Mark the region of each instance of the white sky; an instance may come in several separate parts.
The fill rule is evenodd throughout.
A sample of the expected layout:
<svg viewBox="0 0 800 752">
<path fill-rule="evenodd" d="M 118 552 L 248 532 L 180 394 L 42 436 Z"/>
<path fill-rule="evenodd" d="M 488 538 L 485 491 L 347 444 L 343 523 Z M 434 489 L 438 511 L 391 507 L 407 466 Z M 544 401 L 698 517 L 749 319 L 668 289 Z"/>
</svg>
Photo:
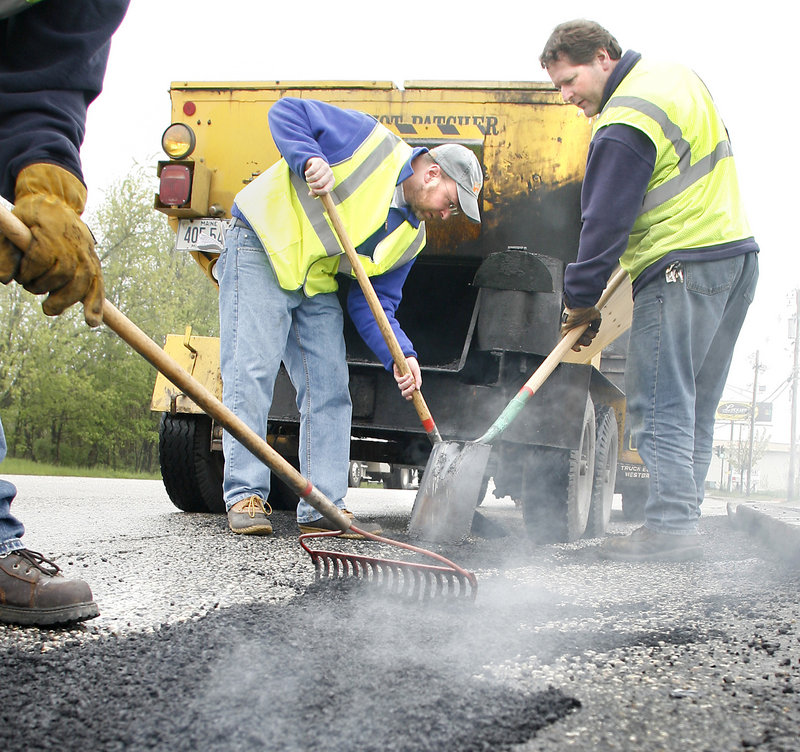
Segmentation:
<svg viewBox="0 0 800 752">
<path fill-rule="evenodd" d="M 800 16 L 797 4 L 766 0 L 759 3 L 741 4 L 678 0 L 662 4 L 642 4 L 641 0 L 607 0 L 603 3 L 568 0 L 548 4 L 501 0 L 449 4 L 447 13 L 429 2 L 378 3 L 373 0 L 353 0 L 268 3 L 261 0 L 162 0 L 135 0 L 114 39 L 104 92 L 90 110 L 82 156 L 92 209 L 101 200 L 103 189 L 124 175 L 135 161 L 154 165 L 160 157 L 160 137 L 170 118 L 169 83 L 175 80 L 391 80 L 398 84 L 413 79 L 496 80 L 547 80 L 537 58 L 554 25 L 579 16 L 598 21 L 614 34 L 622 46 L 650 56 L 683 62 L 693 68 L 709 86 L 730 132 L 749 220 L 762 250 L 760 287 L 738 344 L 725 398 L 749 401 L 753 382 L 752 358 L 757 349 L 764 368 L 758 378 L 766 400 L 790 375 L 793 361 L 788 319 L 794 312 L 794 290 L 800 287 L 800 245 L 794 226 L 794 184 L 800 161 L 796 141 L 798 115 L 795 43 Z M 776 402 L 772 441 L 788 441 L 788 389 Z"/>
</svg>

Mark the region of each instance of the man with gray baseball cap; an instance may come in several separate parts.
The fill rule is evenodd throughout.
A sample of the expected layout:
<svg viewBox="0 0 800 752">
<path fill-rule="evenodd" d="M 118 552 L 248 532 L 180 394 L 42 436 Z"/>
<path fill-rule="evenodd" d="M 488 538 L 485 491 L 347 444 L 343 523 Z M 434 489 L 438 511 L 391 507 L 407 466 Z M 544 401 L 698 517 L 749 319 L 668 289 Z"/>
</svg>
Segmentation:
<svg viewBox="0 0 800 752">
<path fill-rule="evenodd" d="M 466 147 L 460 144 L 444 144 L 431 149 L 430 154 L 436 163 L 440 165 L 446 174 L 454 180 L 457 186 L 459 208 L 472 222 L 481 223 L 477 199 L 483 184 L 483 174 L 479 163 L 475 154 Z"/>
<path fill-rule="evenodd" d="M 231 210 L 233 218 L 219 262 L 222 398 L 253 430 L 265 432 L 278 366 L 283 362 L 298 393 L 297 404 L 302 405 L 300 471 L 345 513 L 351 432 L 352 409 L 337 275 L 354 277 L 336 236 L 330 229 L 322 207 L 312 196 L 332 195 L 408 365 L 408 374 L 399 371 L 359 284 L 348 284 L 346 308 L 355 330 L 395 380 L 401 397 L 410 400 L 423 382 L 416 349 L 396 317 L 405 281 L 426 240 L 426 223 L 446 222 L 461 210 L 473 222 L 480 222 L 477 200 L 483 182 L 478 158 L 463 145 L 449 144 L 431 149 L 407 144 L 368 114 L 312 99 L 284 96 L 272 105 L 268 114 L 270 134 L 282 158 L 238 192 Z M 223 439 L 225 470 L 223 489 L 230 529 L 236 534 L 267 535 L 273 532 L 266 503 L 272 482 L 268 470 L 225 432 Z M 330 523 L 302 499 L 296 510 L 301 533 L 330 530 Z M 378 523 L 356 521 L 357 528 L 379 534 Z"/>
</svg>

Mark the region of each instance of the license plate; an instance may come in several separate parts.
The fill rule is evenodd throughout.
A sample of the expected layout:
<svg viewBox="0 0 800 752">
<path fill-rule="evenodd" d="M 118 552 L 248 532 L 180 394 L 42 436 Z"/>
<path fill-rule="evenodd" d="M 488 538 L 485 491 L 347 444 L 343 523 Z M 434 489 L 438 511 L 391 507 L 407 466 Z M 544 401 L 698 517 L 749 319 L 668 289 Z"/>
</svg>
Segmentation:
<svg viewBox="0 0 800 752">
<path fill-rule="evenodd" d="M 175 248 L 179 251 L 203 251 L 215 253 L 221 252 L 224 246 L 225 229 L 227 222 L 222 220 L 202 218 L 188 220 L 184 219 L 179 221 Z"/>
</svg>

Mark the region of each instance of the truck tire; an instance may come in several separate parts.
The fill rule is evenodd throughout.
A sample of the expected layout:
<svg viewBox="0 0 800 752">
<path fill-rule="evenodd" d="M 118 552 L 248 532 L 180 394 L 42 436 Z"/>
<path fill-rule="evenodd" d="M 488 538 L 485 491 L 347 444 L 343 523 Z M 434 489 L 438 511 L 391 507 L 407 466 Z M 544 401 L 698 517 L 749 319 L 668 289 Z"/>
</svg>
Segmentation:
<svg viewBox="0 0 800 752">
<path fill-rule="evenodd" d="M 185 512 L 207 512 L 220 513 L 225 511 L 222 492 L 223 460 L 221 452 L 211 452 L 211 419 L 204 415 L 162 413 L 159 429 L 159 458 L 163 483 L 170 499 L 175 506 Z"/>
<path fill-rule="evenodd" d="M 362 465 L 358 462 L 351 461 L 349 466 L 348 477 L 348 486 L 354 488 L 358 488 L 361 484 L 364 474 Z"/>
<path fill-rule="evenodd" d="M 390 472 L 383 477 L 383 485 L 385 489 L 398 490 L 403 488 L 403 471 L 399 468 L 392 468 Z"/>
<path fill-rule="evenodd" d="M 159 457 L 163 482 L 172 503 L 183 511 L 192 513 L 207 512 L 222 514 L 226 512 L 222 487 L 224 467 L 224 458 L 222 452 L 212 452 L 210 448 L 211 428 L 211 419 L 204 415 L 162 413 L 159 429 Z M 274 510 L 296 510 L 298 496 L 273 472 L 268 502 Z M 300 467 L 297 458 L 287 458 L 295 468 Z"/>
<path fill-rule="evenodd" d="M 642 522 L 645 518 L 645 505 L 648 492 L 646 486 L 644 489 L 640 489 L 622 492 L 622 509 L 624 518 L 629 521 L 636 522 Z"/>
<path fill-rule="evenodd" d="M 384 486 L 387 489 L 404 490 L 412 489 L 418 486 L 418 476 L 413 468 L 392 468 L 391 472 L 384 478 Z"/>
<path fill-rule="evenodd" d="M 592 399 L 587 396 L 580 443 L 576 449 L 571 450 L 552 447 L 536 447 L 527 460 L 523 473 L 522 496 L 523 518 L 529 538 L 536 543 L 570 542 L 579 539 L 586 530 L 591 501 L 595 451 L 595 419 Z"/>
<path fill-rule="evenodd" d="M 595 457 L 591 502 L 585 537 L 602 537 L 606 532 L 611 514 L 616 477 L 619 446 L 618 425 L 614 411 L 611 407 L 603 405 L 596 408 Z"/>
</svg>

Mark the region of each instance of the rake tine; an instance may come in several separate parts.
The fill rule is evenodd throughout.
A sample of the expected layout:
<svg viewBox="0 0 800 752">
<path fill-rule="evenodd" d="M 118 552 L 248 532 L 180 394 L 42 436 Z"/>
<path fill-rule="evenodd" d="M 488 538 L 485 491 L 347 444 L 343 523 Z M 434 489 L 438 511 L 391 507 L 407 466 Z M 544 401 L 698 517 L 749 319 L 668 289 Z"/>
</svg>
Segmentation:
<svg viewBox="0 0 800 752">
<path fill-rule="evenodd" d="M 412 570 L 406 572 L 406 587 L 405 594 L 410 598 L 414 600 L 418 600 L 419 580 L 419 576 L 417 572 Z"/>
<path fill-rule="evenodd" d="M 454 574 L 448 575 L 448 580 L 449 594 L 452 596 L 456 596 L 458 593 L 458 586 L 457 581 Z"/>
<path fill-rule="evenodd" d="M 420 598 L 422 600 L 426 600 L 431 598 L 432 591 L 434 582 L 432 577 L 429 573 L 425 573 L 422 580 L 422 592 Z"/>
<path fill-rule="evenodd" d="M 420 594 L 424 589 L 424 583 L 425 579 L 423 573 L 413 569 L 414 583 L 412 596 L 415 600 L 420 598 Z"/>
<path fill-rule="evenodd" d="M 418 580 L 417 573 L 413 570 L 405 572 L 405 581 L 404 594 L 409 597 L 416 597 L 417 583 Z"/>
<path fill-rule="evenodd" d="M 393 585 L 392 592 L 396 594 L 401 594 L 403 589 L 404 582 L 403 571 L 401 568 L 396 565 L 392 566 Z"/>
</svg>

